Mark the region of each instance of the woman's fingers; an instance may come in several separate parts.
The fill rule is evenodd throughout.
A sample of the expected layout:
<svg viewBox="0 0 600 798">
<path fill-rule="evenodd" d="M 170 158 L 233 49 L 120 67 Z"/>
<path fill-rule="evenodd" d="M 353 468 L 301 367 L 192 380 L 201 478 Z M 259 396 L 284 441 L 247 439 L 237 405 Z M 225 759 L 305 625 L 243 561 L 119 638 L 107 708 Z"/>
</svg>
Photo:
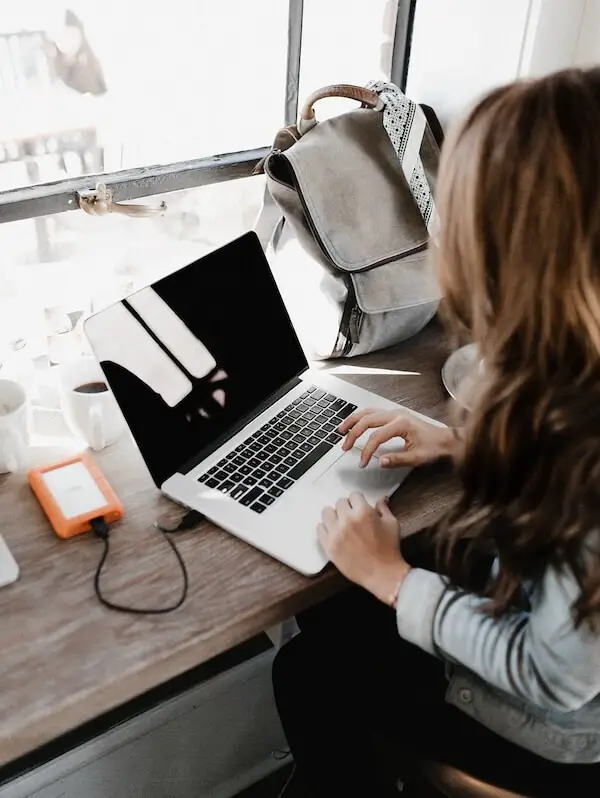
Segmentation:
<svg viewBox="0 0 600 798">
<path fill-rule="evenodd" d="M 419 456 L 416 452 L 403 450 L 404 451 L 392 452 L 388 453 L 381 457 L 379 461 L 381 468 L 415 467 L 421 465 L 423 461 L 422 456 Z"/>
<path fill-rule="evenodd" d="M 350 427 L 346 428 L 345 424 L 339 427 L 340 434 L 347 428 L 347 433 L 342 448 L 346 451 L 350 450 L 361 435 L 369 429 L 383 426 L 390 421 L 390 415 L 386 412 L 378 412 L 370 411 L 360 418 Z"/>
<path fill-rule="evenodd" d="M 350 495 L 348 500 L 351 508 L 354 510 L 363 510 L 368 509 L 369 505 L 366 499 L 362 493 L 356 492 L 350 493 Z"/>
<path fill-rule="evenodd" d="M 368 465 L 371 458 L 378 448 L 384 443 L 395 437 L 403 437 L 409 433 L 406 424 L 400 423 L 398 419 L 395 419 L 394 421 L 383 426 L 370 436 L 361 454 L 360 464 L 362 468 Z"/>
<path fill-rule="evenodd" d="M 346 418 L 340 425 L 338 429 L 340 433 L 344 434 L 359 421 L 365 416 L 373 413 L 378 411 L 368 408 L 357 411 Z"/>
<path fill-rule="evenodd" d="M 322 522 L 328 530 L 335 524 L 337 519 L 337 515 L 335 510 L 331 507 L 325 507 L 322 512 L 321 517 Z"/>
<path fill-rule="evenodd" d="M 389 501 L 388 497 L 383 497 L 377 501 L 375 508 L 379 514 L 383 519 L 394 519 L 395 517 L 389 507 Z"/>
<path fill-rule="evenodd" d="M 322 547 L 326 554 L 328 554 L 329 544 L 329 533 L 325 524 L 319 523 L 317 526 L 317 536 L 320 543 Z"/>
</svg>

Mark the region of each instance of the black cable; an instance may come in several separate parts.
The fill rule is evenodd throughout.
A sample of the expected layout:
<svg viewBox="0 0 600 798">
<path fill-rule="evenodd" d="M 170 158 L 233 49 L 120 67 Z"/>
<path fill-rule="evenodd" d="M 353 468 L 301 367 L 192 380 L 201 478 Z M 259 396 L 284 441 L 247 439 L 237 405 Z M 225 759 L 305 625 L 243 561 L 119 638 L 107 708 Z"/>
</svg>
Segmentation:
<svg viewBox="0 0 600 798">
<path fill-rule="evenodd" d="M 156 524 L 155 525 L 171 548 L 179 563 L 183 577 L 183 587 L 180 597 L 173 605 L 162 608 L 142 608 L 128 607 L 111 601 L 102 594 L 100 583 L 101 574 L 109 553 L 110 545 L 110 533 L 109 526 L 102 517 L 92 520 L 91 525 L 94 532 L 104 543 L 104 549 L 94 576 L 94 587 L 97 598 L 103 605 L 112 610 L 118 612 L 142 615 L 158 615 L 172 612 L 182 606 L 187 597 L 189 586 L 188 573 L 183 559 L 176 545 L 169 536 L 169 532 L 181 531 L 194 525 L 201 519 L 195 518 L 191 524 L 189 516 L 196 511 L 190 511 L 175 529 L 167 530 Z M 195 512 L 196 516 L 201 515 Z"/>
<path fill-rule="evenodd" d="M 153 526 L 161 532 L 170 534 L 191 529 L 192 528 L 201 522 L 205 520 L 205 516 L 200 512 L 193 510 L 189 510 L 182 518 L 176 526 L 172 528 L 167 528 L 156 522 Z"/>
</svg>

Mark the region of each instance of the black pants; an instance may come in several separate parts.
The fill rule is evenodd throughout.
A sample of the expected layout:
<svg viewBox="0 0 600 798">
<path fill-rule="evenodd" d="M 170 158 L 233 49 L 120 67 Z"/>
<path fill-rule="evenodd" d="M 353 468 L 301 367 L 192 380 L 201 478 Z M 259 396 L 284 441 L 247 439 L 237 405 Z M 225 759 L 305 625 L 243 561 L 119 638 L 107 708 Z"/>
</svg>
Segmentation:
<svg viewBox="0 0 600 798">
<path fill-rule="evenodd" d="M 274 662 L 273 679 L 277 708 L 302 781 L 314 796 L 396 796 L 395 779 L 403 774 L 381 753 L 393 744 L 398 752 L 417 751 L 505 787 L 524 790 L 531 786 L 548 785 L 547 796 L 586 796 L 596 793 L 600 784 L 600 765 L 562 765 L 551 763 L 499 737 L 444 701 L 447 684 L 443 662 L 400 638 L 396 628 L 394 612 L 357 587 L 348 590 L 297 618 L 302 632 L 280 650 Z M 403 552 L 410 563 L 433 570 L 433 557 L 426 533 L 420 533 L 403 542 Z M 480 566 L 481 579 L 486 579 L 492 559 L 482 556 Z M 590 792 L 592 778 L 596 788 Z"/>
</svg>

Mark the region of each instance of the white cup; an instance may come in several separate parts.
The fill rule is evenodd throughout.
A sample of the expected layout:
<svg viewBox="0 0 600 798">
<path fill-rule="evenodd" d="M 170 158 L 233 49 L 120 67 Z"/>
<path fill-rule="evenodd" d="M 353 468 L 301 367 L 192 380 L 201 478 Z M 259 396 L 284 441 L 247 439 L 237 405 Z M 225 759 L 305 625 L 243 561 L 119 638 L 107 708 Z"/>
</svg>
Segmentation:
<svg viewBox="0 0 600 798">
<path fill-rule="evenodd" d="M 0 474 L 17 471 L 25 467 L 27 463 L 28 434 L 27 423 L 27 398 L 25 390 L 20 383 L 7 379 L 0 379 Z"/>
<path fill-rule="evenodd" d="M 84 356 L 58 367 L 62 410 L 69 429 L 78 437 L 82 439 L 96 452 L 113 443 L 120 437 L 125 425 L 125 421 L 112 392 L 108 387 L 106 380 L 96 360 L 90 356 Z M 106 389 L 94 393 L 89 387 L 95 384 L 102 384 Z"/>
</svg>

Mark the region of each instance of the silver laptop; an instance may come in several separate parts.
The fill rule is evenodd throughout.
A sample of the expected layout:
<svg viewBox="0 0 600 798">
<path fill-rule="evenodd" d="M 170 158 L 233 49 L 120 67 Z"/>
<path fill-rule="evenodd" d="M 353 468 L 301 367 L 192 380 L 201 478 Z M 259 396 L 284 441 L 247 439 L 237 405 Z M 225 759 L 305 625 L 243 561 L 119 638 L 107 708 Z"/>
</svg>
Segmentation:
<svg viewBox="0 0 600 798">
<path fill-rule="evenodd" d="M 403 482 L 406 470 L 381 470 L 375 457 L 366 469 L 359 469 L 360 447 L 344 454 L 337 426 L 351 413 L 361 407 L 397 408 L 393 403 L 318 370 L 310 369 L 255 233 L 249 233 L 87 319 L 85 331 L 155 483 L 172 500 L 200 512 L 231 533 L 303 574 L 316 574 L 328 561 L 317 541 L 316 528 L 323 507 L 357 490 L 372 502 L 391 493 Z"/>
</svg>

